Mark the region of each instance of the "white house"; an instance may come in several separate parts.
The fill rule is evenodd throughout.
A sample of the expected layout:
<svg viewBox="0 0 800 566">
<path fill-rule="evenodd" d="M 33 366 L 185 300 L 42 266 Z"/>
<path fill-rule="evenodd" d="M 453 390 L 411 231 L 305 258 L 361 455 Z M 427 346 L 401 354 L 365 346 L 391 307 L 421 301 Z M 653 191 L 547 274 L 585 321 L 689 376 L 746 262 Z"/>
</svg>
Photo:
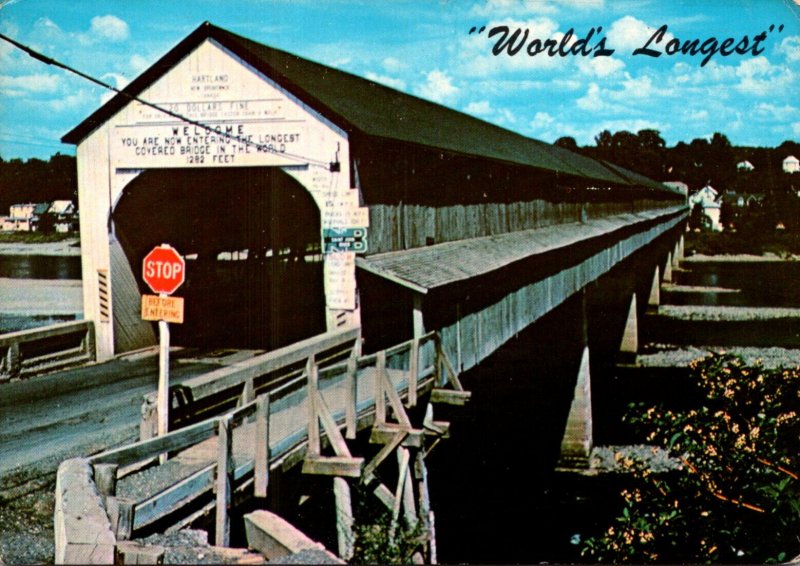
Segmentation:
<svg viewBox="0 0 800 566">
<path fill-rule="evenodd" d="M 800 171 L 800 160 L 796 157 L 792 155 L 788 155 L 783 161 L 783 171 L 787 173 L 794 173 Z"/>
<path fill-rule="evenodd" d="M 707 218 L 710 226 L 713 231 L 722 231 L 723 227 L 720 221 L 721 209 L 721 199 L 718 192 L 709 184 L 708 184 L 700 190 L 689 197 L 689 204 L 691 209 L 698 205 L 702 208 L 703 215 Z"/>
<path fill-rule="evenodd" d="M 747 160 L 745 160 L 738 163 L 737 164 L 737 170 L 744 171 L 753 171 L 755 168 L 752 163 Z"/>
</svg>

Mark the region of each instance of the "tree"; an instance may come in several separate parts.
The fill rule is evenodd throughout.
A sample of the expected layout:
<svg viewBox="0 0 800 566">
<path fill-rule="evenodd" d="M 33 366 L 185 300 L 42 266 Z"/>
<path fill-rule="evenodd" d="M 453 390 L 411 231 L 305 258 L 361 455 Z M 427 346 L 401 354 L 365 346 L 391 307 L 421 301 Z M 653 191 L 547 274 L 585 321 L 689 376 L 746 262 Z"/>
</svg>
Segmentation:
<svg viewBox="0 0 800 566">
<path fill-rule="evenodd" d="M 578 151 L 579 149 L 576 140 L 572 137 L 568 136 L 564 136 L 557 139 L 554 143 L 554 145 L 559 147 L 573 151 Z"/>
</svg>

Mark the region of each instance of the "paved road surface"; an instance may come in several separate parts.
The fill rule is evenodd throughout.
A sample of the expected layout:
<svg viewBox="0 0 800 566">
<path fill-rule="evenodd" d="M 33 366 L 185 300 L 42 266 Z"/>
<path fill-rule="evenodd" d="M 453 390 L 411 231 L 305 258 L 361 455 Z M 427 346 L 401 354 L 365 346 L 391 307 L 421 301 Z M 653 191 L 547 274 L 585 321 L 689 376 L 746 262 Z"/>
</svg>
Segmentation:
<svg viewBox="0 0 800 566">
<path fill-rule="evenodd" d="M 40 377 L 0 385 L 0 477 L 19 467 L 55 468 L 61 460 L 71 457 L 88 454 L 137 438 L 141 404 L 145 394 L 156 390 L 158 378 L 157 354 L 129 357 Z M 200 363 L 187 358 L 188 354 L 176 354 L 171 361 L 171 379 L 173 383 L 216 368 L 218 364 Z"/>
</svg>

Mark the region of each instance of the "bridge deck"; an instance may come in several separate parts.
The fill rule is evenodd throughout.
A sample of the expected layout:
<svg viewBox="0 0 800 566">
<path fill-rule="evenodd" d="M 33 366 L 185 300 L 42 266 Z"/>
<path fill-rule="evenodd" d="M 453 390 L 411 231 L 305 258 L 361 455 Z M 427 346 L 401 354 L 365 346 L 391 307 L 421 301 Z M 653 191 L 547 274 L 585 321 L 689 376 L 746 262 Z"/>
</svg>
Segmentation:
<svg viewBox="0 0 800 566">
<path fill-rule="evenodd" d="M 220 449 L 218 435 L 214 435 L 175 454 L 163 464 L 135 470 L 135 464 L 120 473 L 116 495 L 118 499 L 133 502 L 132 530 L 136 531 L 161 519 L 182 505 L 208 494 L 213 490 Z M 294 390 L 271 402 L 269 413 L 269 440 L 270 468 L 277 468 L 294 453 L 301 452 L 308 437 L 309 410 L 305 388 Z M 233 489 L 240 489 L 252 481 L 256 457 L 256 447 L 259 440 L 256 423 L 246 421 L 232 430 Z M 359 369 L 356 384 L 356 403 L 358 426 L 366 426 L 375 411 L 377 367 Z M 346 380 L 341 375 L 320 383 L 320 394 L 338 426 L 345 426 L 349 390 Z M 386 368 L 386 373 L 394 388 L 402 395 L 407 392 L 409 371 Z M 176 527 L 186 524 L 196 517 L 196 513 L 175 524 Z"/>
</svg>

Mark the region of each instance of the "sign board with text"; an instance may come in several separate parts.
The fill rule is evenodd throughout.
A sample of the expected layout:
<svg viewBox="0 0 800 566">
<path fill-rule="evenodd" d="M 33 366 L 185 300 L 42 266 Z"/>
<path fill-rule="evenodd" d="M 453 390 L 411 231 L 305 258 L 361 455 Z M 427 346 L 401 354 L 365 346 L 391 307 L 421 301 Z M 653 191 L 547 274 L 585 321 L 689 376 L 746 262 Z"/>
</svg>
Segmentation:
<svg viewBox="0 0 800 566">
<path fill-rule="evenodd" d="M 167 244 L 163 244 L 148 252 L 143 261 L 143 278 L 153 292 L 161 294 L 171 294 L 181 286 L 185 279 L 185 260 L 176 250 Z"/>
<path fill-rule="evenodd" d="M 367 250 L 367 240 L 366 242 L 367 229 L 362 227 L 357 228 L 323 228 L 324 254 L 343 252 L 348 252 L 365 253 Z"/>
<path fill-rule="evenodd" d="M 182 324 L 184 321 L 184 299 L 181 297 L 165 297 L 154 295 L 143 295 L 141 305 L 141 316 L 143 320 L 154 321 L 164 321 L 170 323 Z"/>
</svg>

